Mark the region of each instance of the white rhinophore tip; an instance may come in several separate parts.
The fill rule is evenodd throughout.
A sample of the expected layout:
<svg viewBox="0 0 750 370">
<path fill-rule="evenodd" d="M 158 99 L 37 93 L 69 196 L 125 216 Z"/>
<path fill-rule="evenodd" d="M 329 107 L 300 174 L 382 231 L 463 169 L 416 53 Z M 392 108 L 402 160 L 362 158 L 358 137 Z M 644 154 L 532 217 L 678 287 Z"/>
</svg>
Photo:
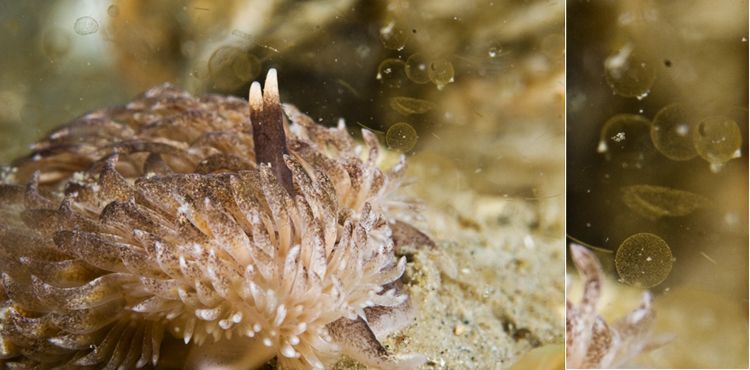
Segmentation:
<svg viewBox="0 0 750 370">
<path fill-rule="evenodd" d="M 263 97 L 260 84 L 255 80 L 251 85 L 249 93 L 249 102 L 251 110 L 261 111 L 263 108 Z"/>
<path fill-rule="evenodd" d="M 268 71 L 266 78 L 263 91 L 263 99 L 266 104 L 273 104 L 277 105 L 281 103 L 280 102 L 278 86 L 277 73 L 276 69 L 272 68 Z"/>
</svg>

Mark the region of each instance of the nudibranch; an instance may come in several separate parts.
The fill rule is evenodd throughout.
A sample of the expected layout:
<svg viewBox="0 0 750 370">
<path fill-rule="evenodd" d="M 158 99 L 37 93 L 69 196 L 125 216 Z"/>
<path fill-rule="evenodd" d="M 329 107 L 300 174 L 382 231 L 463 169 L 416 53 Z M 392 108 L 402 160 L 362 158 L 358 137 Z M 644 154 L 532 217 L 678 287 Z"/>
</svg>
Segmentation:
<svg viewBox="0 0 750 370">
<path fill-rule="evenodd" d="M 381 171 L 377 136 L 364 129 L 362 144 L 351 137 L 342 121 L 334 128 L 321 126 L 292 106 L 280 103 L 275 69 L 269 70 L 263 89 L 257 81 L 250 86 L 249 101 L 215 94 L 198 98 L 169 85 L 152 88 L 126 105 L 89 113 L 51 132 L 48 137 L 32 146 L 32 153 L 8 166 L 0 184 L 0 361 L 6 368 L 160 368 L 161 343 L 174 336 L 190 348 L 181 367 L 196 369 L 249 369 L 274 359 L 281 368 L 325 368 L 343 354 L 376 368 L 416 368 L 426 360 L 421 354 L 390 355 L 380 340 L 411 322 L 413 314 L 406 290 L 400 280 L 405 270 L 406 258 L 398 256 L 399 242 L 429 243 L 429 238 L 410 225 L 419 216 L 413 202 L 397 194 L 405 169 L 404 157 L 390 169 Z"/>
<path fill-rule="evenodd" d="M 573 304 L 569 299 L 566 303 L 566 364 L 568 368 L 613 368 L 625 365 L 630 360 L 637 355 L 657 348 L 671 341 L 671 336 L 652 337 L 652 328 L 655 317 L 651 294 L 647 292 L 643 294 L 640 306 L 613 324 L 607 324 L 602 317 L 598 315 L 597 304 L 601 295 L 603 276 L 601 264 L 595 255 L 585 247 L 571 243 L 570 248 L 572 260 L 583 276 L 584 281 L 583 294 L 579 304 Z"/>
</svg>

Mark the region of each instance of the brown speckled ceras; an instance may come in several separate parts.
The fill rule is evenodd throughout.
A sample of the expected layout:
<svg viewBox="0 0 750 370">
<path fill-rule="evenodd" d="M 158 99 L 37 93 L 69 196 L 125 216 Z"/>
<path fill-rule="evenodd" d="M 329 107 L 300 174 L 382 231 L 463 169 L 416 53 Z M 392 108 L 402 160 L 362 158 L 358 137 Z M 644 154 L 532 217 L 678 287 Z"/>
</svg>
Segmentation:
<svg viewBox="0 0 750 370">
<path fill-rule="evenodd" d="M 611 324 L 607 324 L 602 317 L 598 315 L 597 306 L 601 293 L 604 277 L 600 263 L 595 254 L 582 245 L 571 244 L 570 249 L 572 260 L 584 278 L 583 294 L 579 304 L 573 304 L 569 299 L 566 303 L 566 364 L 568 368 L 614 368 L 626 365 L 635 356 L 662 346 L 672 340 L 672 335 L 652 336 L 652 330 L 655 314 L 652 304 L 652 295 L 648 292 L 644 293 L 639 307 L 620 319 Z"/>
<path fill-rule="evenodd" d="M 9 166 L 0 185 L 0 271 L 2 275 L 0 323 L 0 364 L 8 368 L 158 368 L 164 338 L 179 338 L 190 351 L 179 367 L 247 369 L 275 358 L 283 368 L 322 368 L 334 362 L 341 353 L 378 368 L 413 368 L 426 361 L 422 355 L 391 355 L 379 343 L 384 336 L 409 323 L 412 317 L 408 297 L 399 280 L 405 269 L 405 258 L 397 258 L 395 241 L 430 241 L 409 224 L 417 215 L 413 203 L 396 195 L 404 169 L 404 158 L 387 172 L 378 168 L 379 148 L 375 135 L 363 130 L 364 145 L 353 140 L 342 123 L 331 129 L 319 125 L 290 105 L 280 105 L 275 69 L 269 71 L 263 92 L 256 81 L 251 86 L 249 100 L 213 95 L 197 98 L 168 85 L 153 88 L 126 105 L 92 112 L 52 132 L 46 139 L 32 146 L 32 153 Z"/>
</svg>

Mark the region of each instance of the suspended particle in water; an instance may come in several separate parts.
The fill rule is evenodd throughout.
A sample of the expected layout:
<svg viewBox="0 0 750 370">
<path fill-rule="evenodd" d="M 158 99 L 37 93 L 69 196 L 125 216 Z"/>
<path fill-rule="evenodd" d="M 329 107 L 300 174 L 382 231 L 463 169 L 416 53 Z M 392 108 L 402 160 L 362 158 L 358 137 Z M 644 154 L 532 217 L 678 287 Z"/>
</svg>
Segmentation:
<svg viewBox="0 0 750 370">
<path fill-rule="evenodd" d="M 401 151 L 402 152 L 407 152 L 415 146 L 417 141 L 417 131 L 409 124 L 402 121 L 391 126 L 386 133 L 386 143 L 389 148 Z"/>
<path fill-rule="evenodd" d="M 395 21 L 391 21 L 379 30 L 379 37 L 381 42 L 386 49 L 395 50 L 401 50 L 404 48 L 407 41 L 409 37 L 409 33 L 397 26 Z"/>
<path fill-rule="evenodd" d="M 74 24 L 74 30 L 77 34 L 82 35 L 87 35 L 95 33 L 98 31 L 99 25 L 97 21 L 93 18 L 89 16 L 84 16 L 77 19 Z"/>
<path fill-rule="evenodd" d="M 238 48 L 229 46 L 224 46 L 215 50 L 210 57 L 208 63 L 208 67 L 209 77 L 215 89 L 222 90 L 233 90 L 238 88 L 258 75 L 260 71 L 260 62 L 257 57 Z"/>
<path fill-rule="evenodd" d="M 54 60 L 61 58 L 68 54 L 71 46 L 71 37 L 67 31 L 57 28 L 46 30 L 42 36 L 42 50 L 47 57 Z"/>
<path fill-rule="evenodd" d="M 490 47 L 488 51 L 488 55 L 490 58 L 494 58 L 498 56 L 502 53 L 502 48 L 498 46 L 494 46 L 494 45 Z"/>
<path fill-rule="evenodd" d="M 634 114 L 617 114 L 607 120 L 600 131 L 600 138 L 596 152 L 603 153 L 608 160 L 612 160 L 620 162 L 625 167 L 639 167 L 645 159 L 645 154 L 653 151 L 649 134 L 651 123 L 646 117 Z"/>
<path fill-rule="evenodd" d="M 673 262 L 673 258 L 670 247 L 663 239 L 656 235 L 649 233 L 639 233 L 631 236 L 624 240 L 617 250 L 615 258 L 615 266 L 618 273 L 623 282 L 641 288 L 649 288 L 660 284 L 668 277 L 672 269 Z"/>
<path fill-rule="evenodd" d="M 714 116 L 701 119 L 696 128 L 693 133 L 693 143 L 698 154 L 707 161 L 712 164 L 720 165 L 732 159 L 740 156 L 740 149 L 742 142 L 742 135 L 737 122 L 725 116 Z"/>
<path fill-rule="evenodd" d="M 393 58 L 388 58 L 380 62 L 378 68 L 378 72 L 375 78 L 388 87 L 399 88 L 406 83 L 405 64 L 403 61 Z"/>
<path fill-rule="evenodd" d="M 690 192 L 667 187 L 648 185 L 634 185 L 622 187 L 622 200 L 627 207 L 636 213 L 650 220 L 656 220 L 664 216 L 675 217 L 679 217 L 688 215 L 700 208 L 707 207 L 710 203 L 708 199 L 700 195 Z"/>
<path fill-rule="evenodd" d="M 430 63 L 426 56 L 420 53 L 415 53 L 408 58 L 406 62 L 405 69 L 406 76 L 412 81 L 419 84 L 424 84 L 430 82 L 430 77 L 429 73 Z"/>
<path fill-rule="evenodd" d="M 108 7 L 107 12 L 110 17 L 115 17 L 119 15 L 119 9 L 117 5 L 116 5 L 113 4 Z"/>
<path fill-rule="evenodd" d="M 653 144 L 663 155 L 673 160 L 682 161 L 691 159 L 698 155 L 693 143 L 692 134 L 694 126 L 693 114 L 687 110 L 687 108 L 680 104 L 671 104 L 661 109 L 654 117 L 650 133 Z"/>
<path fill-rule="evenodd" d="M 426 100 L 400 96 L 389 98 L 390 107 L 397 112 L 405 115 L 418 114 L 424 114 L 436 108 L 435 104 Z"/>
<path fill-rule="evenodd" d="M 631 46 L 628 45 L 607 57 L 604 62 L 605 76 L 607 82 L 615 94 L 625 97 L 634 97 L 641 99 L 647 96 L 654 82 L 656 74 L 651 65 L 634 54 Z"/>
<path fill-rule="evenodd" d="M 448 84 L 454 82 L 454 69 L 452 63 L 446 60 L 442 59 L 430 63 L 428 70 L 428 76 L 430 80 L 436 85 L 439 90 L 441 90 Z"/>
</svg>

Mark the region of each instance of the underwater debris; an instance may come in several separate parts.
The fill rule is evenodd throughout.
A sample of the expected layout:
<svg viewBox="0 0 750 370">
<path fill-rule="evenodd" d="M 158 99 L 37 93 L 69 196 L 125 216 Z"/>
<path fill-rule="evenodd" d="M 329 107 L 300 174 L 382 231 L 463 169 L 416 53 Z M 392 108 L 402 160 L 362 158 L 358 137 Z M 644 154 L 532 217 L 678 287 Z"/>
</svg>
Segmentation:
<svg viewBox="0 0 750 370">
<path fill-rule="evenodd" d="M 411 303 L 400 281 L 407 260 L 396 256 L 391 224 L 407 224 L 415 216 L 415 205 L 396 196 L 405 166 L 403 157 L 390 171 L 377 168 L 379 146 L 374 134 L 363 130 L 364 145 L 354 142 L 342 123 L 333 129 L 320 126 L 290 105 L 280 105 L 275 70 L 269 71 L 263 91 L 257 82 L 250 89 L 249 103 L 238 98 L 213 95 L 196 98 L 169 85 L 154 87 L 126 105 L 92 112 L 58 129 L 32 147 L 32 153 L 12 164 L 15 170 L 0 186 L 0 300 L 0 362 L 8 367 L 141 368 L 158 366 L 166 337 L 180 338 L 191 349 L 182 367 L 251 368 L 274 358 L 284 368 L 324 368 L 343 353 L 371 367 L 413 369 L 427 360 L 420 354 L 393 356 L 380 343 L 385 336 L 411 321 Z M 413 228 L 398 226 L 401 238 L 408 241 L 427 237 Z"/>
<path fill-rule="evenodd" d="M 723 116 L 710 116 L 699 121 L 697 128 L 693 133 L 693 143 L 698 154 L 712 165 L 712 168 L 719 168 L 726 162 L 730 160 L 741 156 L 742 134 L 738 124 L 730 118 Z"/>
<path fill-rule="evenodd" d="M 624 204 L 633 211 L 646 218 L 652 220 L 656 220 L 662 217 L 679 217 L 686 216 L 701 208 L 709 206 L 710 202 L 707 198 L 691 192 L 667 187 L 651 185 L 631 185 L 622 188 L 622 199 Z"/>
<path fill-rule="evenodd" d="M 425 84 L 430 82 L 429 69 L 431 63 L 427 56 L 421 53 L 415 53 L 408 58 L 405 65 L 405 72 L 407 77 L 413 82 L 419 84 Z"/>
<path fill-rule="evenodd" d="M 387 58 L 380 62 L 378 66 L 378 72 L 375 78 L 388 87 L 393 88 L 400 88 L 407 83 L 407 76 L 405 70 L 405 62 L 401 60 L 393 58 Z"/>
<path fill-rule="evenodd" d="M 428 76 L 430 80 L 437 86 L 438 90 L 442 90 L 447 84 L 454 82 L 454 68 L 451 62 L 444 59 L 440 59 L 429 64 L 428 72 Z"/>
<path fill-rule="evenodd" d="M 395 111 L 403 115 L 422 114 L 426 113 L 436 108 L 436 104 L 427 100 L 401 96 L 397 96 L 389 99 L 390 107 Z"/>
<path fill-rule="evenodd" d="M 597 313 L 597 304 L 600 297 L 603 280 L 603 274 L 600 263 L 594 254 L 584 247 L 576 244 L 570 244 L 570 250 L 573 261 L 584 278 L 584 286 L 582 298 L 579 304 L 573 304 L 569 299 L 566 303 L 566 363 L 569 368 L 614 368 L 625 365 L 628 361 L 640 353 L 652 350 L 665 344 L 672 339 L 665 337 L 652 338 L 651 331 L 655 316 L 652 306 L 652 297 L 650 293 L 644 293 L 640 306 L 625 317 L 610 325 Z"/>
<path fill-rule="evenodd" d="M 606 58 L 604 62 L 605 76 L 607 82 L 610 86 L 615 94 L 625 97 L 635 97 L 640 100 L 644 98 L 648 95 L 656 77 L 656 73 L 652 66 L 634 53 L 632 45 L 628 44 Z"/>
<path fill-rule="evenodd" d="M 670 159 L 677 161 L 683 161 L 692 159 L 698 155 L 693 143 L 693 132 L 695 124 L 694 113 L 689 111 L 683 104 L 676 103 L 663 107 L 655 116 L 651 128 L 651 137 L 654 145 L 662 154 Z"/>
<path fill-rule="evenodd" d="M 416 130 L 410 124 L 403 122 L 398 122 L 390 127 L 386 133 L 386 142 L 389 147 L 390 148 L 404 152 L 408 152 L 416 145 L 418 138 Z"/>
<path fill-rule="evenodd" d="M 409 34 L 406 32 L 395 23 L 397 22 L 392 20 L 384 26 L 380 28 L 379 33 L 379 37 L 382 44 L 386 49 L 401 51 L 404 48 L 409 38 Z"/>
<path fill-rule="evenodd" d="M 82 35 L 87 35 L 92 34 L 97 32 L 99 28 L 99 24 L 93 17 L 87 16 L 77 18 L 74 24 L 74 30 L 77 34 Z"/>
<path fill-rule="evenodd" d="M 627 114 L 618 114 L 608 119 L 602 127 L 600 131 L 600 137 L 597 148 L 597 152 L 604 154 L 607 160 L 617 160 L 623 168 L 628 167 L 641 168 L 645 159 L 644 153 L 652 147 L 650 135 L 650 130 L 651 122 L 645 117 L 641 115 Z"/>
</svg>

